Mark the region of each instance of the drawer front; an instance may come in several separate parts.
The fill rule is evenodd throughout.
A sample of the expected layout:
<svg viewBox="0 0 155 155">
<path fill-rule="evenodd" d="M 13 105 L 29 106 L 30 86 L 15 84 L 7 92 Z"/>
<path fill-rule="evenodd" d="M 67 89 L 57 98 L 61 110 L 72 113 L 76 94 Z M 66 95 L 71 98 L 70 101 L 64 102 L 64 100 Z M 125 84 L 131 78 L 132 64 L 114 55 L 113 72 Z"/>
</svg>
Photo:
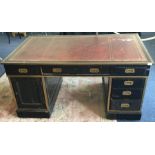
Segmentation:
<svg viewBox="0 0 155 155">
<path fill-rule="evenodd" d="M 112 89 L 111 98 L 116 99 L 141 99 L 143 94 L 143 89 Z"/>
<path fill-rule="evenodd" d="M 32 66 L 22 65 L 6 65 L 4 66 L 7 74 L 10 75 L 41 75 L 41 71 L 40 66 L 36 66 L 30 65 Z"/>
<path fill-rule="evenodd" d="M 149 66 L 113 66 L 111 69 L 111 73 L 112 75 L 116 75 L 120 76 L 121 75 L 126 76 L 130 75 L 128 76 L 135 76 L 135 75 L 139 76 L 137 75 L 146 76 L 149 74 Z"/>
<path fill-rule="evenodd" d="M 128 111 L 140 111 L 141 107 L 141 100 L 111 100 L 111 101 L 110 105 L 109 110 L 113 110 Z"/>
<path fill-rule="evenodd" d="M 112 87 L 115 88 L 144 88 L 145 80 L 147 79 L 143 78 L 113 78 L 112 81 Z"/>
<path fill-rule="evenodd" d="M 80 65 L 53 65 L 51 66 L 42 66 L 42 68 L 43 74 L 60 75 L 108 75 L 109 73 L 109 67 L 107 66 L 103 66 L 103 67 L 99 65 L 82 65 L 84 66 Z"/>
</svg>

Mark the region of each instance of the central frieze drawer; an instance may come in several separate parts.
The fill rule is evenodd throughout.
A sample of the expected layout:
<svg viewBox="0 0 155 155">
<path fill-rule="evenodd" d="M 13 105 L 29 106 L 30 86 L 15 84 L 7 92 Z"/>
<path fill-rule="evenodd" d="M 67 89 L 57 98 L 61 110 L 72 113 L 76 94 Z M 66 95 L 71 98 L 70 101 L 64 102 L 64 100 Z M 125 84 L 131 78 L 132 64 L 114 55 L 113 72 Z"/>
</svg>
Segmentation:
<svg viewBox="0 0 155 155">
<path fill-rule="evenodd" d="M 43 74 L 60 75 L 108 75 L 109 73 L 109 68 L 108 66 L 94 65 L 54 65 L 50 66 L 43 66 L 42 68 Z"/>
<path fill-rule="evenodd" d="M 111 97 L 114 99 L 126 99 L 124 98 L 129 99 L 141 99 L 143 94 L 143 89 L 114 89 L 116 88 L 112 89 Z"/>
<path fill-rule="evenodd" d="M 112 81 L 112 87 L 115 88 L 144 88 L 145 80 L 145 78 L 113 78 Z"/>
</svg>

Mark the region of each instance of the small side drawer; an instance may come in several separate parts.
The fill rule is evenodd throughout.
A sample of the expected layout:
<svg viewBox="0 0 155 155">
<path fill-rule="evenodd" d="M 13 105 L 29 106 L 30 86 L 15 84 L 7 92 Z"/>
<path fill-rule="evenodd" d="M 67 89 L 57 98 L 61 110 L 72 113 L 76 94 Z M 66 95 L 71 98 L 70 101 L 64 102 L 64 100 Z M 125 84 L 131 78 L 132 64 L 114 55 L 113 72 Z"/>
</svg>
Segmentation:
<svg viewBox="0 0 155 155">
<path fill-rule="evenodd" d="M 149 67 L 151 66 L 130 66 L 132 65 L 126 66 L 120 65 L 118 66 L 112 66 L 111 70 L 111 74 L 114 75 L 118 75 L 118 76 L 122 75 L 126 76 L 130 75 L 131 76 L 137 75 L 138 77 L 138 75 L 147 76 L 149 73 Z"/>
<path fill-rule="evenodd" d="M 7 65 L 3 66 L 5 67 L 6 74 L 11 75 L 41 75 L 41 71 L 40 66 L 30 65 L 31 66 L 25 65 Z"/>
<path fill-rule="evenodd" d="M 110 106 L 109 110 L 113 110 L 126 111 L 140 111 L 141 107 L 141 100 L 111 100 Z"/>
<path fill-rule="evenodd" d="M 117 89 L 113 88 L 111 94 L 111 98 L 116 99 L 141 99 L 143 94 L 143 89 Z"/>
<path fill-rule="evenodd" d="M 147 79 L 143 78 L 113 78 L 112 81 L 112 87 L 115 88 L 144 88 L 145 80 Z"/>
</svg>

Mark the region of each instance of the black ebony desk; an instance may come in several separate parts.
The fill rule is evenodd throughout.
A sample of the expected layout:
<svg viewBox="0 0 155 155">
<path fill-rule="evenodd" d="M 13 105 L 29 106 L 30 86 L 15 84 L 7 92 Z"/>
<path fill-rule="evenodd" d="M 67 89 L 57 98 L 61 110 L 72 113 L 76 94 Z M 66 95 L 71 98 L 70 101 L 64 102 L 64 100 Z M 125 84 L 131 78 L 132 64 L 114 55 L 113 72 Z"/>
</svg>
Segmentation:
<svg viewBox="0 0 155 155">
<path fill-rule="evenodd" d="M 147 78 L 148 78 L 150 67 L 153 61 L 152 60 L 140 39 L 138 35 L 134 34 L 121 34 L 121 35 L 87 36 L 44 36 L 30 37 L 24 41 L 25 42 L 3 61 L 4 66 L 16 99 L 18 107 L 17 111 L 18 117 L 50 117 L 56 99 L 61 85 L 63 76 L 101 76 L 103 79 L 103 85 L 106 90 L 106 112 L 108 118 L 137 119 L 140 119 L 141 114 L 141 110 Z M 104 83 L 104 77 L 108 77 L 108 86 L 106 87 Z"/>
</svg>

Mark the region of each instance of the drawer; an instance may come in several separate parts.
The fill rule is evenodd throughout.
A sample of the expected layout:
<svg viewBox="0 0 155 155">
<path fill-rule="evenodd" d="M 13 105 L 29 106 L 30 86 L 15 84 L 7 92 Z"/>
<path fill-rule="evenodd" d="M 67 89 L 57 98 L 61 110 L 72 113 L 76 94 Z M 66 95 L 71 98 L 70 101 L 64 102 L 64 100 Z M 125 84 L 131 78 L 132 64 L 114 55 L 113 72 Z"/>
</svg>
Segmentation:
<svg viewBox="0 0 155 155">
<path fill-rule="evenodd" d="M 128 111 L 140 111 L 141 107 L 141 100 L 111 100 L 111 101 L 110 105 L 109 110 L 113 110 Z"/>
<path fill-rule="evenodd" d="M 71 66 L 60 66 L 62 65 L 58 66 L 53 65 L 51 66 L 42 66 L 42 70 L 43 74 L 47 75 L 45 74 L 52 75 L 61 75 L 64 74 L 62 75 L 67 74 L 76 74 L 76 68 Z"/>
<path fill-rule="evenodd" d="M 144 88 L 145 80 L 147 79 L 143 78 L 113 78 L 112 81 L 112 88 Z"/>
<path fill-rule="evenodd" d="M 111 96 L 112 99 L 141 99 L 143 94 L 143 89 L 114 89 L 116 88 L 112 89 Z"/>
<path fill-rule="evenodd" d="M 42 70 L 44 74 L 59 75 L 108 75 L 109 73 L 109 67 L 107 66 L 103 66 L 103 67 L 100 65 L 54 65 L 50 66 L 42 66 Z"/>
<path fill-rule="evenodd" d="M 8 75 L 41 75 L 41 71 L 40 66 L 30 65 L 31 66 L 25 65 L 5 65 L 4 68 L 5 66 L 5 70 Z"/>
<path fill-rule="evenodd" d="M 149 74 L 149 70 L 150 66 L 130 66 L 132 65 L 128 66 L 124 66 L 118 65 L 120 66 L 112 66 L 111 70 L 111 74 L 114 75 L 121 76 L 119 75 L 129 76 L 127 75 L 133 76 L 137 75 L 146 76 Z"/>
</svg>

